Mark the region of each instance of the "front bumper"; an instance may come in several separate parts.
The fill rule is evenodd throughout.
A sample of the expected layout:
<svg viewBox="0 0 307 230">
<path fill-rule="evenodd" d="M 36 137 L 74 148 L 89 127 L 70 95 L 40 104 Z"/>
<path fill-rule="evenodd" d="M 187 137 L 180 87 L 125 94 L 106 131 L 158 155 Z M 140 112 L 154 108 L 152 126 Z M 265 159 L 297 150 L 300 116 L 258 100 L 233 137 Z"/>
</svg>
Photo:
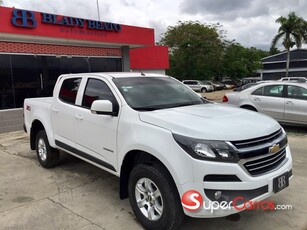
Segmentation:
<svg viewBox="0 0 307 230">
<path fill-rule="evenodd" d="M 233 163 L 209 162 L 210 161 L 193 160 L 194 180 L 195 181 L 181 185 L 179 189 L 181 197 L 186 191 L 195 190 L 201 194 L 204 204 L 196 211 L 191 212 L 184 209 L 186 215 L 197 218 L 206 218 L 227 216 L 242 211 L 232 207 L 225 209 L 210 210 L 206 208 L 210 202 L 214 201 L 213 198 L 216 191 L 221 191 L 224 196 L 225 200 L 232 201 L 234 197 L 244 197 L 244 201 L 260 201 L 265 199 L 274 194 L 273 187 L 273 179 L 285 173 L 288 173 L 290 178 L 292 177 L 292 160 L 290 148 L 287 145 L 286 150 L 286 157 L 279 167 L 272 171 L 266 174 L 258 176 L 251 176 L 241 165 Z M 231 175 L 228 180 L 218 181 L 204 179 L 206 175 Z"/>
</svg>

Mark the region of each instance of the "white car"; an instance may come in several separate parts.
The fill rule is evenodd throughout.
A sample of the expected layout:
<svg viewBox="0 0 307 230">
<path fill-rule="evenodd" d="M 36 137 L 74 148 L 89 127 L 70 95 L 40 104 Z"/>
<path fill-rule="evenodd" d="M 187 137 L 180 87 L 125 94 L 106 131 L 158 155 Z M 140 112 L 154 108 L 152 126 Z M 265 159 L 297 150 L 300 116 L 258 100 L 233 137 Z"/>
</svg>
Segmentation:
<svg viewBox="0 0 307 230">
<path fill-rule="evenodd" d="M 188 86 L 192 89 L 197 92 L 206 93 L 206 92 L 210 92 L 214 91 L 214 87 L 212 85 L 204 83 L 204 82 L 197 80 L 185 80 L 183 81 L 182 82 L 182 83 Z"/>
<path fill-rule="evenodd" d="M 247 109 L 263 113 L 270 116 L 283 123 L 287 123 L 307 125 L 307 84 L 301 83 L 296 83 L 284 81 L 275 81 L 277 82 L 264 83 L 254 86 L 239 93 L 226 93 L 223 99 L 223 102 L 229 104 L 234 105 L 238 107 Z"/>
<path fill-rule="evenodd" d="M 307 82 L 307 77 L 283 77 L 285 78 L 281 78 L 280 81 L 292 81 L 303 82 Z"/>
</svg>

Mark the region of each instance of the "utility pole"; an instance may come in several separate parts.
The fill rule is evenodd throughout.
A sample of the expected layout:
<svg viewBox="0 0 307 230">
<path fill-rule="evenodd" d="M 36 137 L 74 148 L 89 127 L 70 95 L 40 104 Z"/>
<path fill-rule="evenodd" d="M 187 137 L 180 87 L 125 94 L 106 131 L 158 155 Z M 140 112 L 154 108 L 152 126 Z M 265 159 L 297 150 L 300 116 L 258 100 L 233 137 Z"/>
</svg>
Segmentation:
<svg viewBox="0 0 307 230">
<path fill-rule="evenodd" d="M 97 4 L 97 9 L 98 17 L 98 21 L 100 21 L 100 13 L 99 4 L 99 0 L 96 0 Z M 1 0 L 0 0 L 0 4 L 1 2 Z"/>
</svg>

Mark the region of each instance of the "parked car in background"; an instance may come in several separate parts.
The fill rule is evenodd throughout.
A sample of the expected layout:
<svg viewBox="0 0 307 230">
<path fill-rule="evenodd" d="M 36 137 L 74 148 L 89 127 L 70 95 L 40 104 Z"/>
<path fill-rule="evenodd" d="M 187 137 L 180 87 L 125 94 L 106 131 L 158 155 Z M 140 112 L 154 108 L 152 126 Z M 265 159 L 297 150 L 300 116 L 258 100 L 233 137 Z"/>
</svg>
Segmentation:
<svg viewBox="0 0 307 230">
<path fill-rule="evenodd" d="M 239 91 L 239 92 L 249 88 L 258 84 L 259 83 L 253 82 L 255 83 L 250 83 L 243 85 L 242 85 L 238 87 L 234 88 L 234 91 Z"/>
<path fill-rule="evenodd" d="M 241 80 L 241 84 L 244 85 L 250 83 L 252 83 L 257 82 L 262 80 L 261 77 L 247 77 L 249 78 L 244 78 Z"/>
<path fill-rule="evenodd" d="M 307 81 L 307 77 L 283 77 L 285 78 L 281 78 L 280 81 L 294 81 L 306 83 Z"/>
<path fill-rule="evenodd" d="M 234 89 L 234 91 L 242 91 L 249 88 L 262 83 L 272 82 L 274 81 L 259 81 L 257 82 L 250 83 L 243 85 L 242 85 Z"/>
<path fill-rule="evenodd" d="M 236 87 L 237 85 L 237 83 L 231 80 L 226 80 L 221 82 L 225 85 L 224 88 L 225 89 L 232 89 Z"/>
<path fill-rule="evenodd" d="M 229 104 L 239 107 L 263 113 L 269 115 L 277 120 L 282 123 L 287 123 L 307 125 L 307 84 L 301 83 L 297 83 L 282 81 L 274 81 L 276 82 L 263 83 L 250 88 L 245 90 L 238 93 L 226 93 L 223 99 L 223 102 Z"/>
<path fill-rule="evenodd" d="M 183 81 L 182 82 L 182 83 L 188 86 L 192 89 L 197 92 L 205 93 L 206 92 L 210 92 L 214 91 L 214 87 L 212 85 L 204 83 L 204 82 L 197 80 L 185 80 Z"/>
<path fill-rule="evenodd" d="M 223 90 L 225 86 L 225 85 L 217 81 L 206 81 L 209 82 L 214 88 L 214 90 Z"/>
</svg>

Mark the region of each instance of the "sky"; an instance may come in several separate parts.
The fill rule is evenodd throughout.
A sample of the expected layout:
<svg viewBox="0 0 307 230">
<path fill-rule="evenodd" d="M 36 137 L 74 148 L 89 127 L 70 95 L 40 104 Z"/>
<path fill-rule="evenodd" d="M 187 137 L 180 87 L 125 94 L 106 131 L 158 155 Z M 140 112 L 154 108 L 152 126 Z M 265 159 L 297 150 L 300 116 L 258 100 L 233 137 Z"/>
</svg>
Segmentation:
<svg viewBox="0 0 307 230">
<path fill-rule="evenodd" d="M 122 24 L 153 28 L 155 29 L 155 38 L 158 43 L 162 33 L 166 32 L 168 26 L 175 26 L 178 21 L 197 21 L 208 24 L 213 23 L 218 23 L 222 25 L 222 29 L 227 31 L 227 39 L 234 40 L 246 47 L 256 47 L 264 50 L 268 50 L 273 37 L 277 32 L 280 25 L 274 21 L 280 16 L 287 16 L 290 11 L 294 11 L 297 15 L 307 19 L 307 0 L 293 0 L 289 1 L 281 0 L 179 0 L 158 0 L 152 1 L 148 0 L 64 0 L 2 0 L 4 6 L 56 14 L 81 18 L 98 20 L 97 1 L 98 3 L 101 21 L 105 21 Z"/>
</svg>

